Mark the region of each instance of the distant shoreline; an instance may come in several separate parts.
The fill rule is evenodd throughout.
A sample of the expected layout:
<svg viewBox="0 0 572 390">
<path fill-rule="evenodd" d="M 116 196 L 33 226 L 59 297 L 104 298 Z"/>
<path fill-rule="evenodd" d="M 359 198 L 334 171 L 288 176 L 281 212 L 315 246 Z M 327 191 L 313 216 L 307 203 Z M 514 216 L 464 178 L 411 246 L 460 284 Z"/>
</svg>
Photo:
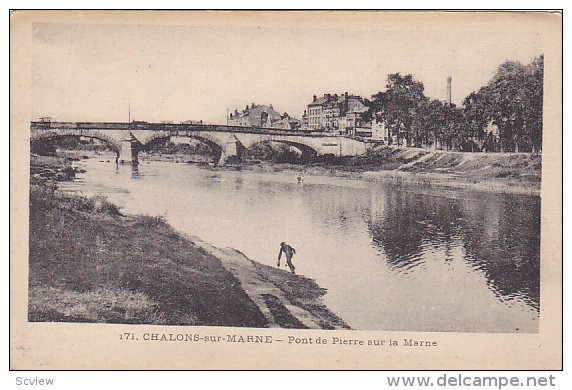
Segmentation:
<svg viewBox="0 0 572 390">
<path fill-rule="evenodd" d="M 482 153 L 434 151 L 425 149 L 388 147 L 384 146 L 377 151 L 377 155 L 355 157 L 347 159 L 335 159 L 331 162 L 285 163 L 266 161 L 247 161 L 239 165 L 220 166 L 213 169 L 227 170 L 236 169 L 259 172 L 291 172 L 302 175 L 340 177 L 374 182 L 385 181 L 418 185 L 425 187 L 438 187 L 454 189 L 461 189 L 499 193 L 541 196 L 541 155 L 508 153 Z M 210 166 L 204 156 L 191 156 L 183 154 L 143 154 L 139 160 L 143 163 L 147 161 L 165 161 Z"/>
<path fill-rule="evenodd" d="M 390 181 L 394 183 L 417 185 L 427 188 L 438 187 L 453 189 L 480 191 L 492 193 L 517 194 L 521 195 L 540 196 L 541 191 L 540 186 L 530 185 L 512 185 L 502 181 L 486 181 L 475 183 L 455 178 L 443 173 L 420 173 L 392 170 L 386 170 L 355 172 L 335 169 L 335 167 L 304 166 L 288 164 L 258 164 L 241 166 L 241 170 L 260 172 L 289 172 L 312 176 L 324 176 L 337 177 L 355 180 L 362 180 L 372 182 Z M 216 169 L 228 169 L 223 166 Z"/>
</svg>

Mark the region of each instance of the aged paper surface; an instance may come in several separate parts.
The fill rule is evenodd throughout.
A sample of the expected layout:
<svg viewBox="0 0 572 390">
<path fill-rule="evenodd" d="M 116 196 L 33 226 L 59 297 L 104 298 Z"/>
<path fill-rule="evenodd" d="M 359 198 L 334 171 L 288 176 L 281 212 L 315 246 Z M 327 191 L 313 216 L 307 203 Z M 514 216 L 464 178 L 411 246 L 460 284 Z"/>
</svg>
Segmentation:
<svg viewBox="0 0 572 390">
<path fill-rule="evenodd" d="M 560 369 L 562 365 L 562 122 L 561 15 L 548 12 L 247 12 L 76 11 L 18 11 L 11 14 L 11 118 L 10 122 L 11 156 L 11 228 L 10 281 L 11 368 L 16 369 L 464 369 Z M 394 42 L 383 56 L 392 65 L 391 72 L 410 73 L 403 63 L 424 61 L 424 57 L 404 58 L 410 48 L 442 50 L 450 44 L 451 56 L 443 55 L 443 61 L 478 62 L 503 49 L 501 42 L 513 42 L 516 54 L 520 48 L 534 47 L 529 58 L 544 54 L 544 93 L 542 147 L 542 180 L 540 192 L 540 288 L 535 325 L 522 334 L 519 327 L 495 330 L 495 323 L 478 325 L 479 307 L 475 305 L 474 325 L 467 319 L 471 310 L 418 315 L 416 300 L 397 299 L 405 317 L 388 326 L 371 325 L 375 320 L 359 322 L 368 315 L 362 313 L 349 323 L 351 331 L 333 321 L 335 330 L 202 326 L 157 325 L 29 319 L 29 261 L 29 207 L 31 122 L 44 115 L 66 122 L 133 122 L 131 115 L 136 109 L 140 127 L 170 119 L 181 123 L 186 119 L 176 110 L 188 96 L 200 116 L 210 123 L 223 124 L 224 119 L 208 118 L 207 109 L 223 111 L 237 100 L 223 98 L 226 90 L 238 90 L 236 77 L 248 77 L 250 85 L 267 76 L 268 70 L 291 83 L 292 91 L 284 91 L 286 108 L 299 97 L 303 108 L 312 98 L 297 95 L 305 79 L 295 79 L 283 65 L 285 56 L 299 56 L 301 65 L 296 77 L 316 78 L 316 94 L 353 86 L 338 82 L 348 75 L 344 50 L 335 53 L 336 66 L 329 68 L 295 46 L 305 39 L 313 39 L 325 49 L 315 55 L 319 57 L 336 50 L 335 39 L 350 47 L 360 47 L 365 70 L 375 71 L 380 65 L 371 63 L 378 41 L 386 39 Z M 197 80 L 196 89 L 178 91 L 171 102 L 159 102 L 155 95 L 163 82 L 176 89 L 177 71 L 188 68 L 208 74 L 202 84 Z M 109 58 L 90 63 L 74 56 L 86 40 L 98 54 L 109 44 Z M 98 90 L 83 68 L 106 66 L 108 91 Z M 335 296 L 349 295 L 361 309 L 360 295 L 351 296 L 353 290 L 337 290 L 333 281 L 325 300 L 328 308 L 336 307 Z M 147 80 L 140 74 L 169 61 L 175 65 L 159 79 Z M 201 55 L 179 64 L 172 54 L 183 50 L 189 44 Z M 202 249 L 222 258 L 230 252 L 211 248 L 212 241 L 198 233 Z M 367 98 L 384 87 L 386 71 L 381 69 L 376 86 L 362 93 Z M 135 56 L 149 56 L 144 67 L 125 74 Z M 465 58 L 464 49 L 470 43 L 481 46 L 480 58 Z M 199 31 L 197 40 L 157 39 L 157 34 L 183 38 L 188 31 Z M 109 101 L 126 105 L 124 119 L 109 111 Z M 461 71 L 453 79 L 453 87 L 478 76 Z M 229 78 L 208 78 L 215 63 L 229 74 Z M 248 293 L 249 287 L 231 260 L 226 263 Z M 293 260 L 300 273 L 304 274 L 303 251 L 299 249 Z M 288 308 L 308 329 L 317 322 Z M 65 93 L 85 90 L 86 101 L 75 101 Z M 425 84 L 427 94 L 440 88 L 416 74 Z M 132 81 L 133 90 L 120 95 L 125 80 Z M 234 35 L 232 51 L 220 42 Z M 510 294 L 502 304 L 510 306 L 519 299 Z M 221 104 L 205 92 L 214 90 L 221 95 Z M 122 56 L 121 48 L 136 48 Z M 444 293 L 437 282 L 432 291 Z M 357 265 L 363 252 L 354 252 Z M 56 73 L 60 78 L 57 83 L 49 81 Z M 251 104 L 246 92 L 241 101 Z M 258 86 L 249 91 L 254 93 L 266 86 Z M 376 306 L 378 302 L 368 301 L 365 305 Z M 284 251 L 290 265 L 287 244 Z M 461 105 L 461 97 L 452 102 Z M 470 298 L 465 307 L 473 307 Z M 490 224 L 489 218 L 478 223 Z M 135 99 L 140 106 L 132 108 Z M 109 40 L 116 33 L 117 41 Z M 174 189 L 161 188 L 166 193 Z"/>
</svg>

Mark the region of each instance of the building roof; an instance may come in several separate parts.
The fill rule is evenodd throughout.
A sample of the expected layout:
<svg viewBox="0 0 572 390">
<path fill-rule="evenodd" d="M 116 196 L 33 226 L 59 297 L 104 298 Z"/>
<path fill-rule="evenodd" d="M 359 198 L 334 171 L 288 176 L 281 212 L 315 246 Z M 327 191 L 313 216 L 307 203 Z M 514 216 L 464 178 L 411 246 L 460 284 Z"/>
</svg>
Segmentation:
<svg viewBox="0 0 572 390">
<path fill-rule="evenodd" d="M 339 108 L 341 114 L 343 115 L 347 112 L 360 112 L 362 113 L 368 110 L 368 107 L 363 103 L 363 99 L 359 96 L 353 95 L 348 95 L 344 93 L 340 95 L 325 94 L 325 95 L 308 104 L 308 106 L 322 106 L 328 108 Z"/>
<path fill-rule="evenodd" d="M 323 97 L 318 98 L 314 101 L 308 104 L 308 106 L 313 106 L 322 105 L 330 100 L 331 97 L 325 96 L 321 96 Z"/>
<path fill-rule="evenodd" d="M 268 105 L 252 104 L 243 110 L 239 112 L 236 110 L 232 114 L 233 116 L 231 120 L 244 120 L 250 126 L 263 126 L 267 124 L 269 118 L 271 123 L 282 119 L 284 117 L 278 111 L 274 110 L 273 105 Z"/>
<path fill-rule="evenodd" d="M 261 116 L 263 112 L 267 113 L 269 117 L 273 119 L 280 118 L 281 114 L 270 107 L 272 106 L 260 105 L 254 105 L 254 107 L 249 107 L 248 112 L 249 115 L 255 117 L 259 117 Z"/>
<path fill-rule="evenodd" d="M 348 99 L 347 106 L 347 112 L 357 112 L 361 113 L 365 112 L 369 109 L 368 108 L 363 102 L 362 98 L 358 96 L 350 96 L 346 99 Z"/>
<path fill-rule="evenodd" d="M 278 128 L 293 129 L 297 127 L 302 123 L 298 119 L 288 116 L 272 122 L 271 127 Z"/>
</svg>

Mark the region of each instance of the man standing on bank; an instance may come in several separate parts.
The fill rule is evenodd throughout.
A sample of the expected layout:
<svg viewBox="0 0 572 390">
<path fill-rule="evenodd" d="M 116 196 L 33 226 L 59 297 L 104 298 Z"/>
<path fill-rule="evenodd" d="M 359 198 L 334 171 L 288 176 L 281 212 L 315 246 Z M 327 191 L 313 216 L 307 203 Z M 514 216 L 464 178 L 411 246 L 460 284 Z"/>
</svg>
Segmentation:
<svg viewBox="0 0 572 390">
<path fill-rule="evenodd" d="M 290 269 L 293 274 L 295 274 L 295 267 L 292 263 L 291 260 L 293 256 L 296 252 L 294 248 L 284 242 L 281 242 L 280 246 L 280 250 L 278 258 L 278 267 L 280 267 L 280 261 L 282 253 L 284 253 L 286 257 L 286 263 Z"/>
</svg>

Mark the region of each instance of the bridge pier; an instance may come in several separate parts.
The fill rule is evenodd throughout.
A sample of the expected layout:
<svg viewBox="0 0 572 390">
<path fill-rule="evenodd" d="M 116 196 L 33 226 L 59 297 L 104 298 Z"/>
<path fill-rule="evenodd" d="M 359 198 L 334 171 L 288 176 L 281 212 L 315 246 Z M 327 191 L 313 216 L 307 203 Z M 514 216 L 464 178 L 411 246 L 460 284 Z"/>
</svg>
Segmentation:
<svg viewBox="0 0 572 390">
<path fill-rule="evenodd" d="M 221 150 L 221 154 L 219 160 L 217 164 L 222 165 L 226 164 L 229 160 L 234 159 L 239 159 L 240 157 L 239 149 L 240 147 L 238 139 L 233 135 L 227 142 L 222 145 Z"/>
<path fill-rule="evenodd" d="M 134 142 L 130 140 L 125 140 L 121 142 L 117 160 L 120 163 L 127 163 L 138 164 L 138 149 Z"/>
</svg>

